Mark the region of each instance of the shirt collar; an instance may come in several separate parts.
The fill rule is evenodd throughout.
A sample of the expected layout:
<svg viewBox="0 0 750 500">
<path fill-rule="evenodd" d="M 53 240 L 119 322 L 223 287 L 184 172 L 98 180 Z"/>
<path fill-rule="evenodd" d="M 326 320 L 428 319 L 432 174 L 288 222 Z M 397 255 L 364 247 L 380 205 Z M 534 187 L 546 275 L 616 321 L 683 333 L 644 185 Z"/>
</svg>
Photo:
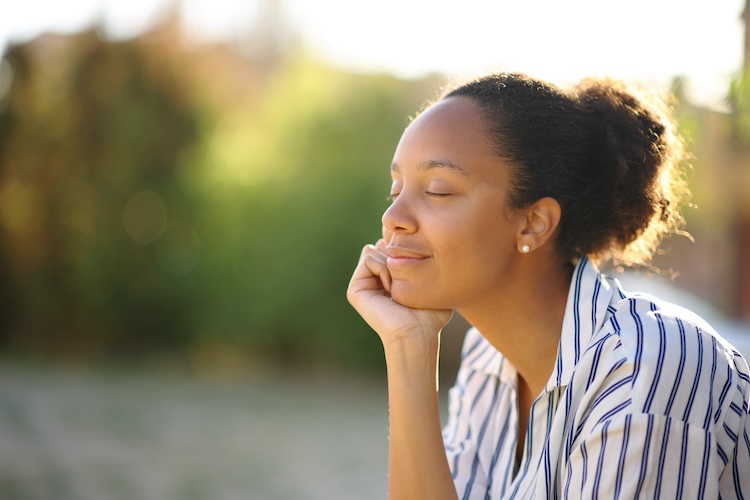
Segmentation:
<svg viewBox="0 0 750 500">
<path fill-rule="evenodd" d="M 472 327 L 467 333 L 464 345 L 464 351 L 462 355 L 465 365 L 476 371 L 492 376 L 498 377 L 502 381 L 511 380 L 515 380 L 515 370 L 502 354 L 493 346 L 486 339 L 476 328 Z"/>
<path fill-rule="evenodd" d="M 613 285 L 599 271 L 594 263 L 584 256 L 579 261 L 574 270 L 569 291 L 555 366 L 546 386 L 546 390 L 550 391 L 557 387 L 568 385 L 583 352 L 589 345 L 594 335 L 602 328 L 607 316 L 607 310 L 614 291 Z"/>
</svg>

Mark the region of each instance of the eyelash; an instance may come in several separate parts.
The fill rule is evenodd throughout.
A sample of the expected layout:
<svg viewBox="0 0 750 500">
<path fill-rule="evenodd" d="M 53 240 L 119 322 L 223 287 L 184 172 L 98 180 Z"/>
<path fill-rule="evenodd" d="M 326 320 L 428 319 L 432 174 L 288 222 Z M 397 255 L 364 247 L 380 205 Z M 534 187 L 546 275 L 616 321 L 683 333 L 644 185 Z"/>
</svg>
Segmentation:
<svg viewBox="0 0 750 500">
<path fill-rule="evenodd" d="M 447 197 L 451 195 L 451 193 L 439 193 L 426 191 L 425 193 L 427 196 L 439 198 Z M 399 194 L 400 193 L 392 193 L 387 196 L 385 200 L 393 202 Z"/>
</svg>

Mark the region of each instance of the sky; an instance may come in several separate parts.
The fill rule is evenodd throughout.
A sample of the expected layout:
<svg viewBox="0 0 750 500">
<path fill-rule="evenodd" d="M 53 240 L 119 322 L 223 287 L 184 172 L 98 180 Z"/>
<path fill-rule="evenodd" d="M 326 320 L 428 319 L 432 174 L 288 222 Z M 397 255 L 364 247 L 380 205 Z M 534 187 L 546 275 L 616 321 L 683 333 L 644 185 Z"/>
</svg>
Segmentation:
<svg viewBox="0 0 750 500">
<path fill-rule="evenodd" d="M 343 0 L 279 0 L 286 25 L 299 36 L 310 51 L 338 65 L 357 71 L 389 72 L 405 78 L 419 77 L 427 73 L 442 73 L 459 77 L 472 76 L 490 71 L 520 71 L 558 83 L 572 83 L 586 76 L 613 76 L 665 88 L 677 74 L 687 78 L 689 95 L 696 103 L 720 107 L 730 80 L 742 65 L 744 28 L 739 18 L 746 0 L 634 0 L 622 1 L 592 0 L 381 0 L 374 2 Z M 169 6 L 181 5 L 184 27 L 197 39 L 234 39 L 254 25 L 265 0 L 24 0 L 15 2 L 8 0 L 0 8 L 0 52 L 9 41 L 25 41 L 45 31 L 74 32 L 85 28 L 95 21 L 101 21 L 113 39 L 132 37 L 152 25 Z"/>
</svg>

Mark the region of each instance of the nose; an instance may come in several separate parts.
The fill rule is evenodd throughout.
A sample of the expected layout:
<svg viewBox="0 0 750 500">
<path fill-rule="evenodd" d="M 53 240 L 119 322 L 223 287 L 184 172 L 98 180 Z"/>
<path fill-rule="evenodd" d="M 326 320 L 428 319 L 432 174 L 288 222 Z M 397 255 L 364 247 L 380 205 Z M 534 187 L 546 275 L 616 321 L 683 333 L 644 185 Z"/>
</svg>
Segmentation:
<svg viewBox="0 0 750 500">
<path fill-rule="evenodd" d="M 395 233 L 403 233 L 414 232 L 418 226 L 415 219 L 403 193 L 401 193 L 385 211 L 382 217 L 383 228 L 388 231 Z"/>
</svg>

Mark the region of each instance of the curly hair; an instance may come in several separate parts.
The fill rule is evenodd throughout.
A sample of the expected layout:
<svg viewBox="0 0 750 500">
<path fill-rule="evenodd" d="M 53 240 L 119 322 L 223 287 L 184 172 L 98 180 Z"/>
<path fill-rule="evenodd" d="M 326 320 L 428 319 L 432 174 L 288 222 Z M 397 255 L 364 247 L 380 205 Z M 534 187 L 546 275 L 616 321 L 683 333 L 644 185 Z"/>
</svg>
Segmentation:
<svg viewBox="0 0 750 500">
<path fill-rule="evenodd" d="M 678 134 L 669 109 L 662 100 L 645 95 L 619 81 L 604 79 L 587 79 L 566 90 L 522 74 L 502 73 L 475 79 L 445 93 L 443 99 L 455 96 L 466 96 L 478 103 L 487 122 L 489 134 L 495 153 L 511 165 L 512 184 L 508 202 L 513 209 L 521 209 L 544 197 L 551 197 L 560 204 L 562 213 L 555 241 L 560 258 L 569 263 L 586 254 L 595 261 L 610 260 L 617 265 L 648 265 L 663 236 L 682 232 L 684 220 L 679 208 L 688 199 L 689 193 L 682 169 L 685 157 L 684 143 Z"/>
</svg>

